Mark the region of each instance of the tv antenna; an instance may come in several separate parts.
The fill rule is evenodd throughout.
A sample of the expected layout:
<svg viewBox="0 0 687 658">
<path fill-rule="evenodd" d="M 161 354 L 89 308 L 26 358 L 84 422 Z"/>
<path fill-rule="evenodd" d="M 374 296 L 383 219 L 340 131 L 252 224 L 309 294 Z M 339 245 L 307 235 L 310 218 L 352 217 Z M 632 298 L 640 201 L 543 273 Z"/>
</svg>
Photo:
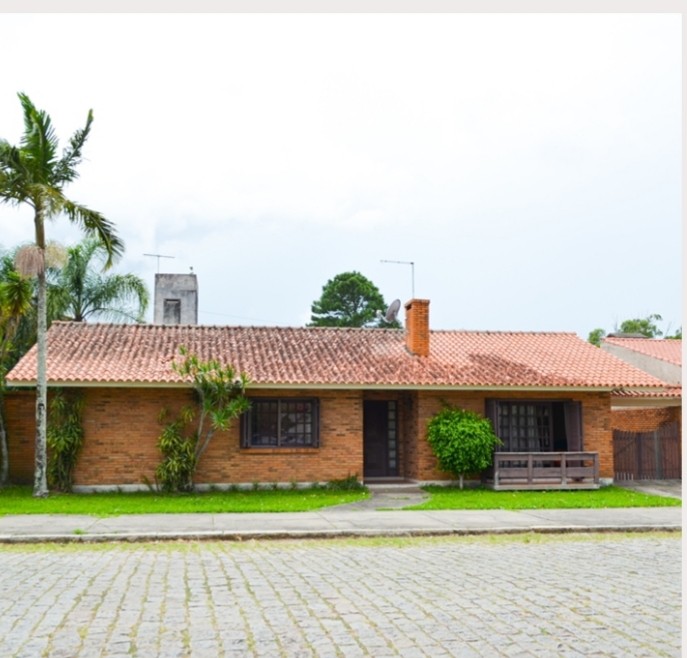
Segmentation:
<svg viewBox="0 0 687 658">
<path fill-rule="evenodd" d="M 386 260 L 381 260 L 380 263 L 403 264 L 411 266 L 411 282 L 412 298 L 415 299 L 414 276 L 414 262 L 410 261 Z"/>
<path fill-rule="evenodd" d="M 143 256 L 153 257 L 157 258 L 157 271 L 159 274 L 160 268 L 160 259 L 162 258 L 173 259 L 176 257 L 158 254 L 154 254 L 144 253 Z"/>
</svg>

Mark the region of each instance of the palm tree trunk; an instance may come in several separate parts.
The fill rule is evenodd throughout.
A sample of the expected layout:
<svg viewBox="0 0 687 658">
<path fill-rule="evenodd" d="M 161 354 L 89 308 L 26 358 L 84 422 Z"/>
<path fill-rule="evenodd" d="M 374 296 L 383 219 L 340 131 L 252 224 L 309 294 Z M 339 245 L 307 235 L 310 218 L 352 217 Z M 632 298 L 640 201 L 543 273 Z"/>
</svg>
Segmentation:
<svg viewBox="0 0 687 658">
<path fill-rule="evenodd" d="M 44 497 L 48 496 L 47 477 L 47 420 L 46 416 L 47 400 L 47 342 L 46 337 L 47 327 L 46 281 L 44 262 L 37 275 L 37 375 L 36 398 L 36 433 L 35 450 L 34 485 L 33 496 L 38 497 Z M 36 244 L 41 250 L 43 258 L 45 254 L 45 240 L 43 214 L 41 209 L 37 207 L 35 216 L 36 238 Z"/>
</svg>

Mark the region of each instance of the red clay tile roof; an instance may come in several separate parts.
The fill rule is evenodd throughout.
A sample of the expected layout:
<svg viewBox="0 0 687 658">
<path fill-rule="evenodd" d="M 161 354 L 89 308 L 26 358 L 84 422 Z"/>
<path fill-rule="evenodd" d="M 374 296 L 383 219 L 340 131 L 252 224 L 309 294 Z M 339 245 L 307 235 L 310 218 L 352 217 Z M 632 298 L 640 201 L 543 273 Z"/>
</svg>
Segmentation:
<svg viewBox="0 0 687 658">
<path fill-rule="evenodd" d="M 666 386 L 663 390 L 643 391 L 620 389 L 612 392 L 612 397 L 617 398 L 635 398 L 668 399 L 677 399 L 681 398 L 682 388 L 681 386 Z"/>
<path fill-rule="evenodd" d="M 657 339 L 639 338 L 605 337 L 602 342 L 612 345 L 624 348 L 674 365 L 681 366 L 682 356 L 682 339 Z"/>
<path fill-rule="evenodd" d="M 431 332 L 430 357 L 415 357 L 406 350 L 404 330 L 319 328 L 117 325 L 56 322 L 48 333 L 48 380 L 50 384 L 133 385 L 179 384 L 181 380 L 170 366 L 181 345 L 204 360 L 215 358 L 245 372 L 255 386 L 382 387 L 435 387 L 534 388 L 617 388 L 662 386 L 662 382 L 588 343 L 571 333 L 529 333 L 438 331 Z M 17 365 L 7 377 L 9 385 L 31 385 L 36 378 L 35 347 Z"/>
</svg>

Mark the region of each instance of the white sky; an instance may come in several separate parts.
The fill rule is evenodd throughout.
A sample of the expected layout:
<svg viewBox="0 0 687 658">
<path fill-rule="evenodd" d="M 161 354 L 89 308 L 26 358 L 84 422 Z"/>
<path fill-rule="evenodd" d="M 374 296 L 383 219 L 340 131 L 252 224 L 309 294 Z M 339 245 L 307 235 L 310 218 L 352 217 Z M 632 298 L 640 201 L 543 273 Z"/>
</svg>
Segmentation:
<svg viewBox="0 0 687 658">
<path fill-rule="evenodd" d="M 144 252 L 175 256 L 160 262 L 160 272 L 195 272 L 199 278 L 201 324 L 305 325 L 326 281 L 343 271 L 358 270 L 378 285 L 387 302 L 411 297 L 411 266 L 380 263 L 382 259 L 415 262 L 415 296 L 431 299 L 430 322 L 434 329 L 573 331 L 585 338 L 595 326 L 611 330 L 624 319 L 660 313 L 671 331 L 682 325 L 681 164 L 682 127 L 681 16 L 677 14 L 1 14 L 0 136 L 17 144 L 23 126 L 18 90 L 50 114 L 63 144 L 93 107 L 95 118 L 79 180 L 66 190 L 69 196 L 111 218 L 127 246 L 117 271 L 138 273 L 152 287 L 158 263 Z M 31 213 L 0 205 L 0 245 L 7 248 L 34 238 Z M 49 238 L 72 245 L 80 236 L 63 218 L 48 226 Z"/>
</svg>

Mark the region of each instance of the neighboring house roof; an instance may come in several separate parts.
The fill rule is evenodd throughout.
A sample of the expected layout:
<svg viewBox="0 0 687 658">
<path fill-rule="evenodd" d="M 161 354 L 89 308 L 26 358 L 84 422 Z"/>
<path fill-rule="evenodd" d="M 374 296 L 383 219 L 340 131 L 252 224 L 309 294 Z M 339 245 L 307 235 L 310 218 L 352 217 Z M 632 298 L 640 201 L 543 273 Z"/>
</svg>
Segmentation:
<svg viewBox="0 0 687 658">
<path fill-rule="evenodd" d="M 603 343 L 609 346 L 615 346 L 675 365 L 681 366 L 682 356 L 682 339 L 665 339 L 627 338 L 610 336 L 603 339 Z"/>
<path fill-rule="evenodd" d="M 625 394 L 613 394 L 613 403 L 615 407 L 626 407 L 639 405 L 653 407 L 678 406 L 681 402 L 681 391 L 682 375 L 681 371 L 682 351 L 682 339 L 657 339 L 610 336 L 603 339 L 601 346 L 603 350 L 656 378 L 660 379 L 667 387 L 665 392 L 661 394 L 642 395 L 635 393 L 631 395 Z"/>
<path fill-rule="evenodd" d="M 247 374 L 253 387 L 397 387 L 401 388 L 442 387 L 549 389 L 604 389 L 660 387 L 662 382 L 582 340 L 572 333 L 434 331 L 430 333 L 430 356 L 417 357 L 406 350 L 405 331 L 396 329 L 374 329 L 133 325 L 91 324 L 55 322 L 48 332 L 48 380 L 50 384 L 140 386 L 183 384 L 183 380 L 171 368 L 172 361 L 179 358 L 179 347 L 183 346 L 202 360 L 215 358 Z M 35 345 L 7 376 L 8 385 L 34 386 L 36 375 L 36 350 Z"/>
</svg>

